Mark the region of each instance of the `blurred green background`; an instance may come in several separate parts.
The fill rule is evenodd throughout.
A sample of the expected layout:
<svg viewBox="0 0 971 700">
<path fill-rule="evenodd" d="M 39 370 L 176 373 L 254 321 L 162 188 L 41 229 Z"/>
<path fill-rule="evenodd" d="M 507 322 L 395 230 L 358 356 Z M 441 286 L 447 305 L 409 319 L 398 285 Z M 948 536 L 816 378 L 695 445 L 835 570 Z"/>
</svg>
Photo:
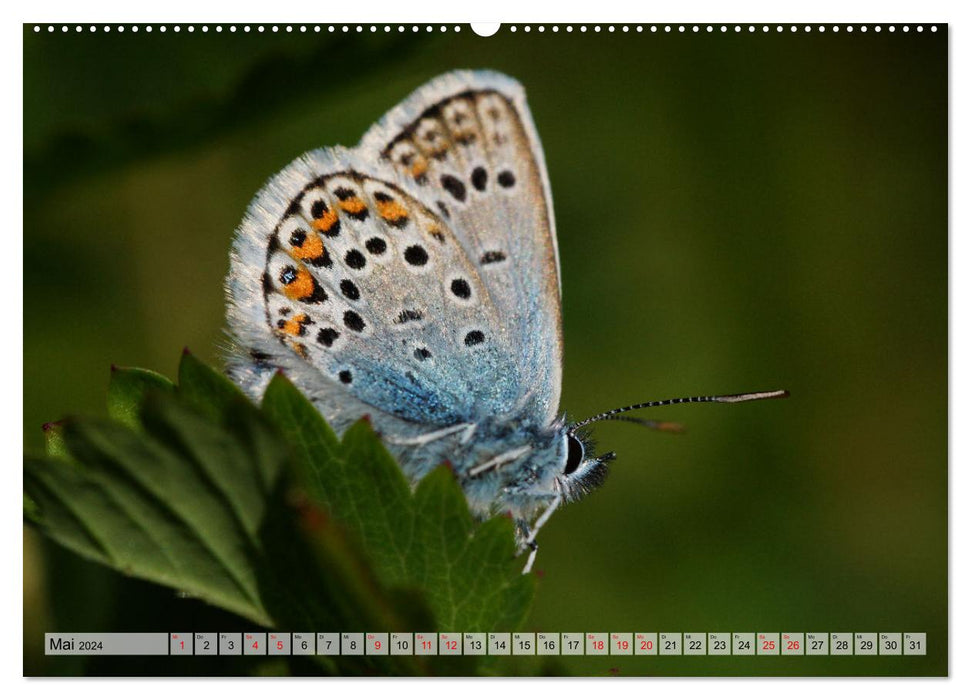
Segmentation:
<svg viewBox="0 0 971 700">
<path fill-rule="evenodd" d="M 721 658 L 707 657 L 511 659 L 505 671 L 515 673 L 927 675 L 947 673 L 947 264 L 947 31 L 915 33 L 679 33 L 508 31 L 483 39 L 469 31 L 384 33 L 271 31 L 264 31 L 53 33 L 24 28 L 24 440 L 27 451 L 42 450 L 41 423 L 71 414 L 103 414 L 109 364 L 144 366 L 173 376 L 183 346 L 218 364 L 223 325 L 223 283 L 232 233 L 250 199 L 266 179 L 302 152 L 322 145 L 354 144 L 373 121 L 424 81 L 449 69 L 489 67 L 523 82 L 545 150 L 554 195 L 562 268 L 566 354 L 563 407 L 576 417 L 632 402 L 691 394 L 789 388 L 791 400 L 748 405 L 675 407 L 656 416 L 685 423 L 689 432 L 678 437 L 607 422 L 596 429 L 601 448 L 620 454 L 604 489 L 559 513 L 543 531 L 538 566 L 543 575 L 527 629 L 537 631 L 927 631 L 926 657 Z M 25 673 L 233 673 L 225 659 L 50 659 L 40 653 L 43 631 L 241 629 L 239 621 L 155 586 L 123 579 L 44 543 L 28 529 L 24 557 Z"/>
</svg>

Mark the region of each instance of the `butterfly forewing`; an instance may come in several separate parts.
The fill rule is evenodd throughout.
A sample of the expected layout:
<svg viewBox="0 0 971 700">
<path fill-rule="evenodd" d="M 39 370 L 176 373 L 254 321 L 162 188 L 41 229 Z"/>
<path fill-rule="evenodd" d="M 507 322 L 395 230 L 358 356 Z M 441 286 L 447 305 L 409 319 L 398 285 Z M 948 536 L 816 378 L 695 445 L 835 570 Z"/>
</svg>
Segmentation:
<svg viewBox="0 0 971 700">
<path fill-rule="evenodd" d="M 347 169 L 314 177 L 291 197 L 271 234 L 265 237 L 265 256 L 259 303 L 274 344 L 259 343 L 260 351 L 274 358 L 300 362 L 316 373 L 316 381 L 338 386 L 368 405 L 420 424 L 445 425 L 471 420 L 475 415 L 513 402 L 523 377 L 506 350 L 510 346 L 495 305 L 475 266 L 444 220 L 392 182 Z M 482 382 L 483 376 L 497 377 L 496 381 Z"/>
</svg>

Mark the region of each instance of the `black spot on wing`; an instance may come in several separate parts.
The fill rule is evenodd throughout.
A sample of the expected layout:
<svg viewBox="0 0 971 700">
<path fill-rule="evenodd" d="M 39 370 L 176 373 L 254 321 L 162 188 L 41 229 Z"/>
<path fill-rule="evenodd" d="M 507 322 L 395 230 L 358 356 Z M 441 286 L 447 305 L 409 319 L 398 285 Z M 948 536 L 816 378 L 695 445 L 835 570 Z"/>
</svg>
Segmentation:
<svg viewBox="0 0 971 700">
<path fill-rule="evenodd" d="M 350 249 L 345 255 L 345 262 L 350 268 L 358 270 L 364 268 L 366 264 L 365 256 L 357 249 Z"/>
<path fill-rule="evenodd" d="M 395 323 L 401 324 L 413 321 L 417 321 L 423 319 L 423 314 L 420 310 L 414 309 L 406 309 L 401 311 L 395 321 Z"/>
<path fill-rule="evenodd" d="M 471 290 L 470 286 L 466 280 L 461 278 L 457 278 L 452 280 L 450 287 L 453 294 L 460 299 L 468 299 L 471 295 Z"/>
<path fill-rule="evenodd" d="M 483 265 L 498 263 L 506 260 L 506 255 L 501 251 L 486 251 L 480 259 L 480 263 Z"/>
<path fill-rule="evenodd" d="M 332 328 L 322 328 L 317 335 L 317 341 L 326 347 L 331 347 L 336 340 L 340 337 L 340 332 Z"/>
<path fill-rule="evenodd" d="M 488 179 L 488 175 L 484 167 L 479 166 L 472 171 L 470 179 L 474 188 L 478 191 L 484 191 L 486 187 Z"/>
<path fill-rule="evenodd" d="M 369 252 L 375 255 L 381 255 L 386 251 L 387 247 L 386 241 L 378 237 L 374 237 L 366 240 L 365 246 Z"/>
<path fill-rule="evenodd" d="M 345 326 L 349 329 L 356 332 L 362 332 L 366 326 L 364 321 L 361 316 L 352 310 L 348 310 L 344 314 L 343 318 Z"/>
<path fill-rule="evenodd" d="M 406 248 L 404 255 L 406 262 L 413 266 L 424 266 L 428 261 L 429 257 L 427 252 L 421 245 L 413 245 Z"/>
<path fill-rule="evenodd" d="M 440 180 L 442 187 L 451 194 L 453 198 L 460 202 L 464 202 L 466 198 L 466 189 L 464 184 L 457 178 L 452 175 L 446 174 L 441 177 Z"/>
<path fill-rule="evenodd" d="M 360 297 L 360 292 L 357 286 L 350 280 L 345 279 L 340 282 L 340 288 L 342 295 L 351 300 L 358 300 Z"/>
</svg>

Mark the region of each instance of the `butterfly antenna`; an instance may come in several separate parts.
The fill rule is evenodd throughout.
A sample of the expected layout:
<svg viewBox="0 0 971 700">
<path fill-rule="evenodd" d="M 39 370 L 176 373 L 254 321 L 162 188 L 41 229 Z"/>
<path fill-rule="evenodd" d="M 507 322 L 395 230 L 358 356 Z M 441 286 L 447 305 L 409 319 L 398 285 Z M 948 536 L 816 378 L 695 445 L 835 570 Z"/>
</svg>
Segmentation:
<svg viewBox="0 0 971 700">
<path fill-rule="evenodd" d="M 605 420 L 621 420 L 618 414 L 641 409 L 653 408 L 686 403 L 737 403 L 760 400 L 787 398 L 791 394 L 786 390 L 774 390 L 776 391 L 755 392 L 727 395 L 686 397 L 641 403 L 610 410 L 575 423 L 570 428 L 571 432 L 578 428 L 594 422 Z"/>
</svg>

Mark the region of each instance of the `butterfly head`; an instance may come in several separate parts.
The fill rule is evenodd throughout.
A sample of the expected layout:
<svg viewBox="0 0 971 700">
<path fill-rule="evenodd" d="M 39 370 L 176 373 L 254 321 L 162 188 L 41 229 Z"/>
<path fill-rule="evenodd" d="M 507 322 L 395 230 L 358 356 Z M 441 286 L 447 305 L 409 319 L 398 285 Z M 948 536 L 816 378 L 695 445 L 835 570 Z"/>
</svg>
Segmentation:
<svg viewBox="0 0 971 700">
<path fill-rule="evenodd" d="M 594 443 L 589 431 L 581 429 L 574 430 L 571 425 L 563 433 L 563 443 L 560 471 L 555 477 L 566 502 L 576 501 L 601 486 L 607 477 L 608 465 L 617 456 L 613 451 L 596 456 Z"/>
<path fill-rule="evenodd" d="M 589 430 L 575 429 L 562 415 L 551 424 L 543 427 L 531 426 L 518 422 L 483 422 L 476 426 L 474 442 L 470 440 L 469 451 L 460 459 L 466 465 L 461 471 L 472 508 L 481 512 L 509 511 L 516 519 L 529 519 L 555 499 L 560 503 L 577 501 L 603 484 L 607 475 L 607 466 L 615 457 L 615 453 L 597 454 Z"/>
</svg>

